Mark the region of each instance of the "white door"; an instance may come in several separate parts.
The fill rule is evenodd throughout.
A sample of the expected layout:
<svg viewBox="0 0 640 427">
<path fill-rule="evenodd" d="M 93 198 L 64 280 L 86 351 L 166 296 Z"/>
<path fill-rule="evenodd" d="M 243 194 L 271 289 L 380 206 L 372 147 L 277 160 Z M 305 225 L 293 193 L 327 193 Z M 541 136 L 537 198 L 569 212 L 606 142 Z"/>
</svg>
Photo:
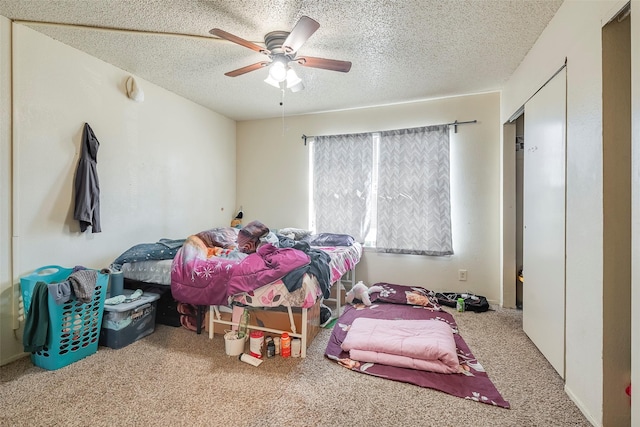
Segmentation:
<svg viewBox="0 0 640 427">
<path fill-rule="evenodd" d="M 563 69 L 525 104 L 524 196 L 523 271 L 524 275 L 523 296 L 523 328 L 526 333 L 560 375 L 564 379 L 565 341 L 565 229 L 566 101 L 566 69 Z"/>
</svg>

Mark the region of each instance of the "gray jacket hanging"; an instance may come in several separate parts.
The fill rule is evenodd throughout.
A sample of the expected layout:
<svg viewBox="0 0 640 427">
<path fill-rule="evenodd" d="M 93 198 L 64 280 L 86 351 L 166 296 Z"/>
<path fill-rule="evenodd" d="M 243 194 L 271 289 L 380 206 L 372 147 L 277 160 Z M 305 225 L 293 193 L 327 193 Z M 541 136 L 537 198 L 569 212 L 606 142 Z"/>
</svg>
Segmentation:
<svg viewBox="0 0 640 427">
<path fill-rule="evenodd" d="M 89 124 L 85 123 L 82 139 L 82 149 L 77 168 L 75 179 L 75 200 L 74 219 L 80 221 L 80 228 L 82 232 L 86 231 L 88 226 L 92 226 L 92 233 L 97 233 L 101 232 L 100 218 L 100 205 L 99 198 L 100 194 L 97 170 L 97 154 L 99 146 L 99 142 Z"/>
</svg>

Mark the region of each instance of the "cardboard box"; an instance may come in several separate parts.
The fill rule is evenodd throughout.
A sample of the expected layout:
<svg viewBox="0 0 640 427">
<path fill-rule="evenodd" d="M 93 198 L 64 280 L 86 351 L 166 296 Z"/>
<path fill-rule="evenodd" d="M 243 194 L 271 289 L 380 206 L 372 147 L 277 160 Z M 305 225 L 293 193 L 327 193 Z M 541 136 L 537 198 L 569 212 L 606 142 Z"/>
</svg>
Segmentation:
<svg viewBox="0 0 640 427">
<path fill-rule="evenodd" d="M 258 326 L 286 331 L 291 331 L 291 325 L 288 313 L 285 307 L 273 308 L 266 309 L 262 308 L 249 307 L 250 313 L 250 325 Z M 318 300 L 315 305 L 307 310 L 307 348 L 320 330 L 320 301 Z M 298 308 L 292 308 L 292 311 L 297 333 L 302 333 L 302 309 Z M 218 334 L 223 335 L 225 330 L 231 330 L 230 325 L 216 323 L 214 326 L 214 334 Z M 231 321 L 231 313 L 221 312 L 221 319 Z M 206 312 L 205 329 L 208 333 L 209 327 L 209 311 Z M 273 336 L 277 335 L 269 332 L 265 332 L 265 336 Z"/>
<path fill-rule="evenodd" d="M 323 300 L 323 304 L 330 308 L 334 317 L 340 313 L 336 314 L 336 310 L 337 304 L 336 299 L 336 295 L 339 288 L 340 296 L 340 302 L 341 308 L 345 306 L 346 290 L 342 283 L 338 282 L 332 286 L 330 290 L 330 297 Z"/>
<path fill-rule="evenodd" d="M 337 291 L 339 287 L 340 290 L 340 300 L 343 305 L 345 300 L 346 294 L 346 290 L 342 283 L 338 282 L 333 286 L 331 287 L 330 292 L 330 299 L 335 299 L 336 297 Z"/>
</svg>

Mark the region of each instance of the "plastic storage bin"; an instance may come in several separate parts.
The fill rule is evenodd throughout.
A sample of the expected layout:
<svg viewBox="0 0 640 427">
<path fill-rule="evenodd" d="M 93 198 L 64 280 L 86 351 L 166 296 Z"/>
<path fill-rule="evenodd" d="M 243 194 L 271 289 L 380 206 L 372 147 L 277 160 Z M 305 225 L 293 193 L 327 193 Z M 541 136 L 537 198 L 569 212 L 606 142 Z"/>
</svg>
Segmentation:
<svg viewBox="0 0 640 427">
<path fill-rule="evenodd" d="M 96 352 L 98 348 L 99 335 L 108 283 L 109 275 L 98 272 L 97 279 L 92 301 L 88 303 L 83 303 L 79 301 L 72 295 L 70 300 L 58 306 L 50 296 L 48 300 L 49 320 L 49 331 L 44 349 L 31 354 L 33 364 L 48 370 L 55 370 L 75 362 Z M 32 273 L 20 279 L 20 285 L 25 312 L 30 309 L 33 290 L 37 282 L 54 283 L 66 281 L 74 269 L 52 265 L 39 268 Z"/>
<path fill-rule="evenodd" d="M 105 305 L 105 310 L 100 337 L 100 345 L 116 349 L 122 348 L 154 332 L 155 328 L 156 308 L 157 301 L 161 295 L 149 292 L 145 292 L 140 298 L 134 301 L 121 303 L 116 305 Z M 135 291 L 128 289 L 124 289 L 122 294 L 128 297 Z"/>
</svg>

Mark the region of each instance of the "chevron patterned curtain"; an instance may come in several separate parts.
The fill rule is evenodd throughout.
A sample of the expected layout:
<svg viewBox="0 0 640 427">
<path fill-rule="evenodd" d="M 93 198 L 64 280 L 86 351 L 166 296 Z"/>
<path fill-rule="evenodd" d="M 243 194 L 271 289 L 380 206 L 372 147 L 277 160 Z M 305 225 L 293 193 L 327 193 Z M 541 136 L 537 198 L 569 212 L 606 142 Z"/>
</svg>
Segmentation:
<svg viewBox="0 0 640 427">
<path fill-rule="evenodd" d="M 451 233 L 449 151 L 449 127 L 444 125 L 419 128 L 380 132 L 378 175 L 377 226 L 376 249 L 381 252 L 430 255 L 437 256 L 453 254 Z"/>
<path fill-rule="evenodd" d="M 352 235 L 358 242 L 363 242 L 369 230 L 370 221 L 371 188 L 373 164 L 373 147 L 371 134 L 353 134 L 349 135 L 325 136 L 314 137 L 313 148 L 313 200 L 315 215 L 315 229 L 319 232 L 328 232 Z"/>
</svg>

